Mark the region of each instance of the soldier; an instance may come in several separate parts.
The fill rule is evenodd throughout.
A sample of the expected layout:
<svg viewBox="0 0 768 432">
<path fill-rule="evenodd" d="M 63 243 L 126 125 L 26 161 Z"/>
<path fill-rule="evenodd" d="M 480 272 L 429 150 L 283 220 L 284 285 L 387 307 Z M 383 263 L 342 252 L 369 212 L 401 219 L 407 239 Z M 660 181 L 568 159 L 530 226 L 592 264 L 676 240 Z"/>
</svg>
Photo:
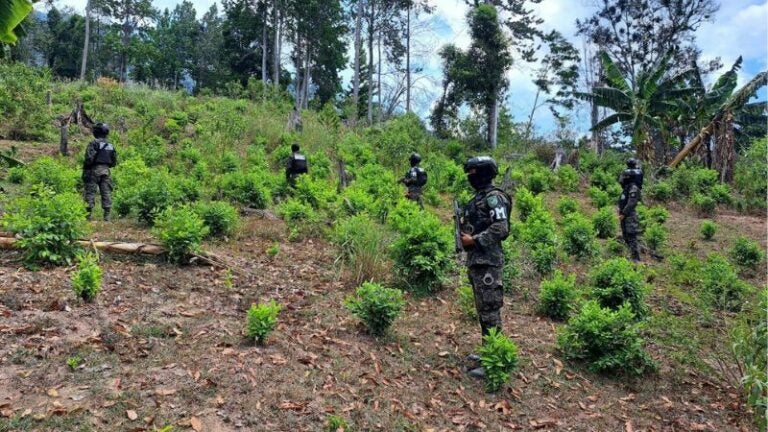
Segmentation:
<svg viewBox="0 0 768 432">
<path fill-rule="evenodd" d="M 502 332 L 502 327 L 500 310 L 503 305 L 502 271 L 504 263 L 502 241 L 509 236 L 509 216 L 511 208 L 511 199 L 506 193 L 493 185 L 492 180 L 498 173 L 497 163 L 490 157 L 480 156 L 468 160 L 463 167 L 476 194 L 464 209 L 461 224 L 461 243 L 467 254 L 468 275 L 473 291 L 481 328 L 482 336 L 487 335 L 492 327 Z M 485 378 L 485 373 L 481 366 L 468 371 L 471 376 Z M 480 359 L 474 354 L 469 359 L 476 361 Z"/>
<path fill-rule="evenodd" d="M 427 182 L 427 173 L 419 164 L 421 161 L 421 156 L 417 153 L 411 153 L 409 160 L 411 167 L 400 182 L 406 185 L 407 189 L 406 198 L 410 200 L 415 201 L 423 208 L 422 196 L 422 190 Z"/>
<path fill-rule="evenodd" d="M 297 177 L 308 172 L 308 162 L 306 156 L 300 153 L 300 146 L 295 142 L 291 147 L 292 154 L 289 159 L 286 168 L 286 179 L 291 186 L 295 186 L 295 181 Z"/>
<path fill-rule="evenodd" d="M 117 154 L 113 145 L 106 140 L 110 130 L 106 123 L 96 123 L 92 129 L 95 140 L 90 142 L 86 148 L 86 152 L 84 157 L 82 178 L 84 183 L 84 198 L 86 202 L 88 219 L 91 220 L 97 188 L 101 196 L 101 203 L 103 210 L 103 219 L 109 222 L 111 211 L 111 199 L 112 183 L 109 169 L 117 165 Z"/>
<path fill-rule="evenodd" d="M 636 209 L 637 204 L 641 201 L 641 191 L 643 183 L 643 171 L 639 168 L 637 159 L 631 158 L 627 161 L 627 169 L 620 175 L 619 180 L 623 190 L 618 203 L 619 218 L 621 223 L 622 237 L 629 248 L 632 261 L 636 262 L 640 261 L 640 257 L 638 239 L 638 234 L 640 231 L 640 224 Z"/>
</svg>

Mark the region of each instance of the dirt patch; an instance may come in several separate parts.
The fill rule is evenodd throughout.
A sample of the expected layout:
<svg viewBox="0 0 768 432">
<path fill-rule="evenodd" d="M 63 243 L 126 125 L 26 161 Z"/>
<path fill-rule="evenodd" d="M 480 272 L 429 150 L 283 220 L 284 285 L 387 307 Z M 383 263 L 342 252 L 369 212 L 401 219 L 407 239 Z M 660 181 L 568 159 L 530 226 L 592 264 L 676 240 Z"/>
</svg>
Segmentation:
<svg viewBox="0 0 768 432">
<path fill-rule="evenodd" d="M 662 366 L 658 374 L 639 380 L 595 376 L 557 358 L 555 347 L 556 324 L 533 314 L 537 281 L 527 281 L 507 299 L 503 314 L 505 328 L 520 348 L 521 367 L 510 384 L 497 394 L 486 394 L 481 383 L 465 375 L 466 357 L 479 342 L 479 328 L 461 317 L 451 288 L 432 298 L 410 298 L 392 336 L 378 341 L 364 334 L 340 304 L 349 293 L 333 271 L 333 248 L 322 240 L 288 243 L 283 223 L 249 218 L 237 242 L 206 245 L 238 269 L 232 273 L 208 267 L 176 267 L 157 260 L 140 261 L 108 257 L 104 262 L 104 289 L 94 304 L 83 304 L 70 293 L 67 269 L 50 269 L 34 273 L 19 268 L 18 255 L 8 251 L 0 253 L 0 415 L 21 425 L 16 430 L 154 430 L 170 424 L 181 430 L 228 431 L 322 431 L 329 414 L 341 416 L 358 430 L 547 430 L 558 431 L 701 430 L 722 431 L 751 430 L 751 423 L 736 391 L 688 371 L 675 370 L 651 347 Z M 277 329 L 264 346 L 255 346 L 243 338 L 244 313 L 251 303 L 274 298 L 284 306 Z M 120 223 L 113 225 L 96 224 L 96 237 L 141 234 L 141 228 Z M 264 251 L 275 241 L 281 245 L 279 254 L 271 259 Z M 673 214 L 670 227 L 682 226 L 689 216 Z M 685 235 L 674 235 L 673 244 L 684 243 Z M 73 368 L 67 364 L 72 358 L 80 359 Z M 573 266 L 573 271 L 587 272 L 583 266 Z"/>
</svg>

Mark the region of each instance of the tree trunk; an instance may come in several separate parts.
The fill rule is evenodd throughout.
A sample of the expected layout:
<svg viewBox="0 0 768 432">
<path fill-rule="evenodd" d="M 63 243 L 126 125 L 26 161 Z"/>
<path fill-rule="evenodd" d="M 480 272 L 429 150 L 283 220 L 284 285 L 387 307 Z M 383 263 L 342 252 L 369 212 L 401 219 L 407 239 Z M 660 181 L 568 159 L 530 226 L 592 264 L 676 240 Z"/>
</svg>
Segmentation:
<svg viewBox="0 0 768 432">
<path fill-rule="evenodd" d="M 357 5 L 354 40 L 354 63 L 353 86 L 353 91 L 352 100 L 353 106 L 351 124 L 353 127 L 356 125 L 358 117 L 360 82 L 360 61 L 362 45 L 362 40 L 361 36 L 362 30 L 362 18 L 364 7 L 363 0 L 357 0 Z"/>
<path fill-rule="evenodd" d="M 309 44 L 307 40 L 306 45 L 305 64 L 304 85 L 302 101 L 303 101 L 303 108 L 308 110 L 309 90 L 309 85 L 311 78 L 311 62 Z"/>
<path fill-rule="evenodd" d="M 369 126 L 373 121 L 373 92 L 375 88 L 373 79 L 374 65 L 373 53 L 375 30 L 375 0 L 370 0 L 370 14 L 368 20 L 368 47 L 369 51 L 368 68 L 368 86 L 369 90 L 368 94 L 367 115 L 367 119 Z"/>
<path fill-rule="evenodd" d="M 84 43 L 82 57 L 80 76 L 80 80 L 83 81 L 85 80 L 86 71 L 87 67 L 88 55 L 90 39 L 90 20 L 91 0 L 88 0 L 85 11 L 85 30 Z"/>
<path fill-rule="evenodd" d="M 280 76 L 280 55 L 281 57 L 280 42 L 281 39 L 280 30 L 281 25 L 280 18 L 277 2 L 274 2 L 273 9 L 274 41 L 273 78 L 273 84 L 276 90 L 279 86 Z"/>
<path fill-rule="evenodd" d="M 706 137 L 712 133 L 714 122 L 712 122 L 701 130 L 697 136 L 695 137 L 682 149 L 680 151 L 669 165 L 670 169 L 676 167 L 689 153 L 697 148 Z"/>
<path fill-rule="evenodd" d="M 382 97 L 381 74 L 381 66 L 382 62 L 381 57 L 381 32 L 378 33 L 377 42 L 377 87 L 378 93 L 377 98 L 379 107 L 377 117 L 377 122 L 380 124 L 382 121 Z"/>
<path fill-rule="evenodd" d="M 411 5 L 409 2 L 407 9 L 406 32 L 406 112 L 410 114 L 411 108 L 411 79 L 410 56 L 410 29 Z"/>
<path fill-rule="evenodd" d="M 65 156 L 69 156 L 68 145 L 68 134 L 69 122 L 62 120 L 60 127 L 60 146 L 59 150 L 61 155 Z"/>
<path fill-rule="evenodd" d="M 498 95 L 494 100 L 489 113 L 488 124 L 488 143 L 491 149 L 495 149 L 497 147 L 498 125 L 498 112 L 499 106 Z"/>
<path fill-rule="evenodd" d="M 526 127 L 524 135 L 523 140 L 524 145 L 527 145 L 528 139 L 529 139 L 532 126 L 532 121 L 536 108 L 537 110 L 537 105 L 541 90 L 538 88 L 535 97 L 533 106 L 529 115 L 529 118 Z"/>
<path fill-rule="evenodd" d="M 263 18 L 262 45 L 262 60 L 261 64 L 262 72 L 262 88 L 264 92 L 264 96 L 266 96 L 266 89 L 268 77 L 267 68 L 267 58 L 268 52 L 267 47 L 268 43 L 267 18 L 267 4 L 264 5 Z"/>
<path fill-rule="evenodd" d="M 720 182 L 729 182 L 733 180 L 734 169 L 735 141 L 733 122 L 733 113 L 727 112 L 724 116 L 723 120 L 717 123 L 714 129 L 715 144 L 714 159 L 714 167 L 720 174 Z"/>
</svg>

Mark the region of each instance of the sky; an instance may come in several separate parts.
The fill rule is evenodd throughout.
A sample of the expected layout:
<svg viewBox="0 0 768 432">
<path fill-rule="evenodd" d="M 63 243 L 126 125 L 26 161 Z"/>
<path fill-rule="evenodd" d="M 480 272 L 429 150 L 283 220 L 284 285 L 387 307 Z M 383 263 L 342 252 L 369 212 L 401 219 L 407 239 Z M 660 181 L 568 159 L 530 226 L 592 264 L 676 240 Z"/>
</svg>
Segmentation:
<svg viewBox="0 0 768 432">
<path fill-rule="evenodd" d="M 739 55 L 743 55 L 744 63 L 739 75 L 739 85 L 743 84 L 760 71 L 768 69 L 768 0 L 722 0 L 720 9 L 711 22 L 704 23 L 696 32 L 696 38 L 705 59 L 720 57 L 725 69 L 729 68 Z M 424 68 L 424 77 L 419 80 L 419 85 L 424 89 L 425 99 L 416 109 L 424 117 L 440 93 L 441 65 L 437 52 L 442 45 L 453 43 L 460 47 L 467 47 L 470 41 L 466 20 L 468 8 L 463 0 L 428 0 L 436 9 L 431 16 L 421 17 L 426 27 L 418 36 L 423 42 L 419 58 Z M 592 14 L 596 0 L 544 0 L 533 8 L 544 21 L 544 30 L 558 30 L 580 50 L 583 45 L 582 39 L 576 36 L 575 20 Z M 532 82 L 534 66 L 517 61 L 508 74 L 509 84 L 506 103 L 516 122 L 527 120 L 534 102 L 536 90 Z M 545 135 L 553 133 L 555 127 L 553 119 L 545 106 L 536 111 L 534 122 L 538 132 Z M 586 133 L 588 112 L 582 108 L 575 111 L 571 125 L 581 133 Z M 87 0 L 55 0 L 58 7 L 70 7 L 82 13 Z M 191 0 L 200 17 L 216 0 Z M 181 1 L 173 0 L 152 0 L 158 9 L 172 8 Z M 342 72 L 345 81 L 351 78 L 351 69 Z"/>
</svg>

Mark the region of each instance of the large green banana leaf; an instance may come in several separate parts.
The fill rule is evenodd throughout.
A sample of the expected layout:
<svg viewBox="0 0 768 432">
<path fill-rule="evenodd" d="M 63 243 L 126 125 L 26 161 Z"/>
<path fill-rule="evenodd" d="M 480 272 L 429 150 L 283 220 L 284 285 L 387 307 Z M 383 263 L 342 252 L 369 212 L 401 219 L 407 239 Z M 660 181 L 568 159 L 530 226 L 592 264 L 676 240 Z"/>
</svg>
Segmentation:
<svg viewBox="0 0 768 432">
<path fill-rule="evenodd" d="M 17 35 L 15 31 L 17 27 L 33 9 L 32 1 L 27 0 L 0 0 L 0 42 L 10 44 L 15 43 L 17 39 Z"/>
</svg>

